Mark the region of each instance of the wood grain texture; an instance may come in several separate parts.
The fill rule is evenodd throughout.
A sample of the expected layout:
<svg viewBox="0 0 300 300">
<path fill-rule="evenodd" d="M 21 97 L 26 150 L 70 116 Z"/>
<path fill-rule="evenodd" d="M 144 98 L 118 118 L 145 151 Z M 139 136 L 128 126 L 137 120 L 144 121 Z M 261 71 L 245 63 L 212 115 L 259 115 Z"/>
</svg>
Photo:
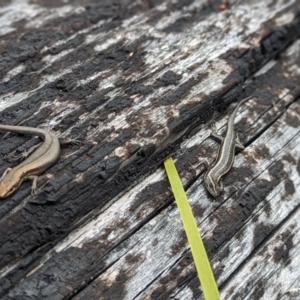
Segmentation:
<svg viewBox="0 0 300 300">
<path fill-rule="evenodd" d="M 84 144 L 63 149 L 60 161 L 48 170 L 40 185 L 45 184 L 37 196 L 30 196 L 29 183 L 24 183 L 18 191 L 0 203 L 0 294 L 3 299 L 201 299 L 202 295 L 182 226 L 162 165 L 164 159 L 172 154 L 182 178 L 224 299 L 270 299 L 296 297 L 299 286 L 299 160 L 299 126 L 300 32 L 299 1 L 229 1 L 224 7 L 221 1 L 99 1 L 21 1 L 17 2 L 3 1 L 0 11 L 1 28 L 0 59 L 0 99 L 1 123 L 45 127 L 62 136 L 80 137 Z M 200 163 L 203 157 L 212 162 L 220 145 L 211 139 L 209 125 L 214 120 L 220 133 L 224 132 L 227 117 L 233 109 L 229 104 L 249 95 L 255 97 L 241 108 L 236 121 L 236 128 L 247 149 L 237 154 L 233 169 L 224 179 L 225 192 L 215 202 L 206 192 L 202 182 L 203 167 Z M 1 139 L 0 173 L 13 164 L 12 155 L 30 147 L 34 142 L 24 136 L 8 134 Z"/>
</svg>

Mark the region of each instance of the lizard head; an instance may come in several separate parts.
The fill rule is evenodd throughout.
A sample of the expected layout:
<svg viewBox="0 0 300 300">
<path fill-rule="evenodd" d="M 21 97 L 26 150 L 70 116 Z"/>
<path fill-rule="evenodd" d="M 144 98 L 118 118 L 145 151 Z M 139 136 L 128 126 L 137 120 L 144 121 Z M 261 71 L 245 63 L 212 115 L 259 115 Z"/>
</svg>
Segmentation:
<svg viewBox="0 0 300 300">
<path fill-rule="evenodd" d="M 22 181 L 18 176 L 12 176 L 12 174 L 10 174 L 10 170 L 6 170 L 0 181 L 0 198 L 5 198 L 7 197 L 15 191 L 20 185 Z"/>
<path fill-rule="evenodd" d="M 217 182 L 217 180 L 213 180 L 213 177 L 212 179 L 211 176 L 206 175 L 204 181 L 205 186 L 211 195 L 216 198 L 217 197 L 219 196 L 222 191 L 222 185 L 219 186 Z"/>
</svg>

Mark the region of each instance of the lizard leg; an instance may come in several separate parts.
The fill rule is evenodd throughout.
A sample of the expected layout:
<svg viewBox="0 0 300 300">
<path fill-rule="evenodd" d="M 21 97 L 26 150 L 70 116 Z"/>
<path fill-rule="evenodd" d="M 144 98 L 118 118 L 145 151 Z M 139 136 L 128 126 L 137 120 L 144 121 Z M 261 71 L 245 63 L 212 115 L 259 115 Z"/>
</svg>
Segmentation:
<svg viewBox="0 0 300 300">
<path fill-rule="evenodd" d="M 70 144 L 75 145 L 79 145 L 83 142 L 79 141 L 76 137 L 75 139 L 70 138 L 66 138 L 62 139 L 60 137 L 59 141 L 61 146 L 67 145 Z"/>
<path fill-rule="evenodd" d="M 210 127 L 211 128 L 211 132 L 210 136 L 216 139 L 217 140 L 222 143 L 224 139 L 224 138 L 217 133 L 217 131 L 215 123 L 212 123 Z"/>
<path fill-rule="evenodd" d="M 204 165 L 206 170 L 207 168 L 208 170 L 209 164 L 207 159 L 203 159 L 200 161 L 200 165 L 198 166 Z"/>
<path fill-rule="evenodd" d="M 211 136 L 217 140 L 222 143 L 224 139 L 224 138 L 215 132 L 211 132 L 210 136 Z"/>
<path fill-rule="evenodd" d="M 33 146 L 27 151 L 22 152 L 20 155 L 15 156 L 15 159 L 18 160 L 23 160 L 25 159 L 31 154 L 44 143 L 42 141 L 41 143 L 37 143 L 39 144 Z"/>
<path fill-rule="evenodd" d="M 31 175 L 27 177 L 28 179 L 32 180 L 31 195 L 36 195 L 38 190 L 37 186 L 38 176 L 34 175 Z"/>
</svg>

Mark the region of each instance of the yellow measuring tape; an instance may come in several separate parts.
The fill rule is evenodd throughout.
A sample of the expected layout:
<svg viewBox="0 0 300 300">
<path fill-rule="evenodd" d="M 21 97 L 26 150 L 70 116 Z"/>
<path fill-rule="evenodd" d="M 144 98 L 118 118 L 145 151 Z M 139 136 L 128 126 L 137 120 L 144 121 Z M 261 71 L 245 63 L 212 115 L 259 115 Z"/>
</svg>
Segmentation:
<svg viewBox="0 0 300 300">
<path fill-rule="evenodd" d="M 167 174 L 178 208 L 182 221 L 187 237 L 198 275 L 203 292 L 206 300 L 219 300 L 220 297 L 218 289 L 206 252 L 204 245 L 198 230 L 196 222 L 180 179 L 174 163 L 172 158 L 168 158 L 164 163 Z"/>
</svg>

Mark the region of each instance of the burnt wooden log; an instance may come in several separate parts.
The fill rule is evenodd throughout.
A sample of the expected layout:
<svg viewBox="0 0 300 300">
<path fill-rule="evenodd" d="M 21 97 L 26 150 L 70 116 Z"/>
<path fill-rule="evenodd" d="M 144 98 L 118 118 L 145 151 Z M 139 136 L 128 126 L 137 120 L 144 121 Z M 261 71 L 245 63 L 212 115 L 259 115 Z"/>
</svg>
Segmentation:
<svg viewBox="0 0 300 300">
<path fill-rule="evenodd" d="M 0 299 L 202 299 L 202 293 L 178 212 L 163 167 L 162 161 L 170 155 L 174 158 L 185 187 L 207 250 L 223 299 L 291 299 L 300 295 L 299 268 L 300 236 L 299 232 L 300 156 L 300 80 L 300 26 L 299 1 L 196 1 L 191 0 L 165 1 L 76 1 L 68 3 L 61 1 L 2 1 L 0 12 L 1 27 L 0 60 L 0 123 L 44 127 L 64 137 L 79 137 L 83 144 L 64 148 L 60 160 L 48 170 L 40 181 L 41 189 L 36 196 L 30 195 L 30 182 L 23 183 L 15 193 L 0 202 Z M 252 94 L 254 98 L 242 106 L 236 119 L 236 127 L 245 150 L 237 154 L 232 170 L 224 177 L 225 191 L 216 199 L 211 198 L 203 184 L 203 157 L 213 162 L 220 144 L 210 138 L 210 125 L 215 121 L 219 132 L 223 133 L 234 103 Z M 13 156 L 34 144 L 37 140 L 18 134 L 1 134 L 0 173 L 14 165 Z"/>
</svg>

